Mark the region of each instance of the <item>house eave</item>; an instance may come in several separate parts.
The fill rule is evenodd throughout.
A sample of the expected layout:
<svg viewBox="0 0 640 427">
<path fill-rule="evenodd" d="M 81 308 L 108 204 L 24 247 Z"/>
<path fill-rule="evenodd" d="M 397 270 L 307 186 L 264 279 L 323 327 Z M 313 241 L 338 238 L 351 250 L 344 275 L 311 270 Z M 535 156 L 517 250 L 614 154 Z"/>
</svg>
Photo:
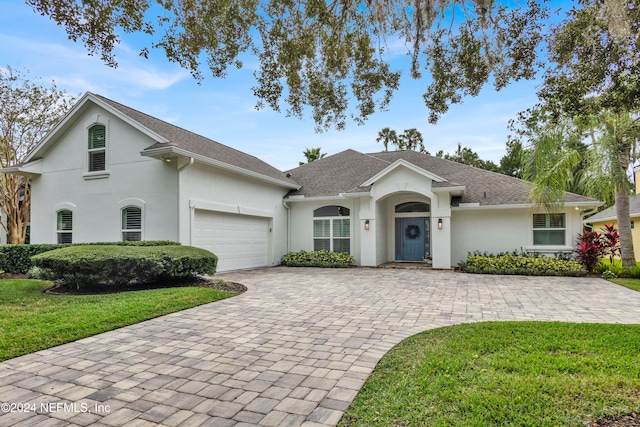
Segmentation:
<svg viewBox="0 0 640 427">
<path fill-rule="evenodd" d="M 10 166 L 5 168 L 0 169 L 0 173 L 4 173 L 8 174 L 19 175 L 29 177 L 42 175 L 40 171 L 33 170 L 33 168 L 38 168 L 41 164 L 41 158 L 28 163 L 24 163 L 19 165 Z"/>
<path fill-rule="evenodd" d="M 328 196 L 306 196 L 302 195 L 288 196 L 284 201 L 291 202 L 305 202 L 318 201 L 337 200 L 349 198 L 344 194 L 346 193 L 342 193 L 338 195 Z"/>
<path fill-rule="evenodd" d="M 195 153 L 173 146 L 150 149 L 145 149 L 139 153 L 143 156 L 164 160 L 168 155 L 175 156 L 180 156 L 193 159 L 201 163 L 221 169 L 232 172 L 265 182 L 283 187 L 288 189 L 297 190 L 301 187 L 299 185 L 290 183 L 252 171 L 220 161 Z"/>
<path fill-rule="evenodd" d="M 480 210 L 517 209 L 530 209 L 539 207 L 537 204 L 531 203 L 497 204 L 493 205 L 477 205 L 470 203 L 465 206 L 452 206 L 450 210 L 455 211 Z M 575 208 L 588 208 L 600 206 L 604 203 L 600 202 L 589 202 L 586 201 L 582 202 L 568 202 L 564 203 L 564 207 Z"/>
</svg>

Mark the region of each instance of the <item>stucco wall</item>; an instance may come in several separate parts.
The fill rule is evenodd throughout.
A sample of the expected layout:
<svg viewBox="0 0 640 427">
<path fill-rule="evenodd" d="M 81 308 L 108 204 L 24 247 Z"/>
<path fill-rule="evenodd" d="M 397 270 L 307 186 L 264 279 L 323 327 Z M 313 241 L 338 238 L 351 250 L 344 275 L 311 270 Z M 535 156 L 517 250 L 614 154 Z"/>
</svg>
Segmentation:
<svg viewBox="0 0 640 427">
<path fill-rule="evenodd" d="M 42 175 L 33 180 L 32 193 L 31 243 L 52 243 L 56 241 L 56 211 L 62 208 L 73 210 L 73 242 L 112 241 L 121 241 L 121 213 L 122 203 L 127 204 L 127 200 L 138 199 L 143 206 L 143 238 L 147 240 L 158 239 L 177 240 L 177 174 L 173 165 L 141 156 L 140 151 L 154 143 L 152 139 L 97 106 L 92 106 L 78 118 L 73 127 L 52 144 L 42 161 Z M 108 177 L 97 179 L 87 179 L 82 175 L 87 173 L 87 129 L 97 122 L 107 127 L 107 163 Z"/>
<path fill-rule="evenodd" d="M 271 245 L 269 257 L 272 265 L 277 264 L 282 256 L 287 252 L 287 212 L 281 201 L 288 190 L 280 187 L 202 164 L 196 162 L 192 165 L 184 167 L 180 173 L 180 208 L 179 212 L 180 220 L 180 241 L 184 244 L 191 244 L 193 225 L 193 208 L 271 218 L 272 222 L 271 233 Z"/>
<path fill-rule="evenodd" d="M 469 252 L 479 250 L 493 253 L 523 249 L 552 255 L 559 251 L 572 251 L 578 233 L 582 233 L 582 225 L 579 212 L 570 208 L 565 209 L 567 223 L 566 228 L 566 246 L 533 246 L 533 213 L 543 213 L 543 211 L 536 211 L 526 208 L 519 209 L 491 209 L 453 210 L 451 222 L 452 248 L 452 264 L 456 265 L 467 258 Z"/>
</svg>

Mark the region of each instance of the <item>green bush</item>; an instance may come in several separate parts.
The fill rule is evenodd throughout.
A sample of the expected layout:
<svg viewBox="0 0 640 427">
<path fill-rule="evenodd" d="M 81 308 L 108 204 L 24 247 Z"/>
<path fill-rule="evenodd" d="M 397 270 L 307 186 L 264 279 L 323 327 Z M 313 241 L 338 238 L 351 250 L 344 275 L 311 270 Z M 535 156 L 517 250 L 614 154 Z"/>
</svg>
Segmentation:
<svg viewBox="0 0 640 427">
<path fill-rule="evenodd" d="M 1 269 L 8 273 L 17 274 L 26 274 L 32 267 L 31 257 L 36 255 L 56 249 L 69 246 L 69 244 L 7 244 L 5 245 L 0 245 L 0 269 Z"/>
<path fill-rule="evenodd" d="M 347 253 L 339 252 L 333 252 L 326 250 L 322 250 L 318 251 L 308 251 L 290 252 L 283 257 L 280 262 L 282 266 L 301 267 L 313 267 L 336 268 L 344 268 L 354 264 L 354 258 Z"/>
<path fill-rule="evenodd" d="M 546 257 L 536 257 L 520 256 L 512 254 L 505 254 L 497 256 L 489 256 L 469 255 L 466 262 L 461 262 L 458 264 L 461 271 L 470 273 L 489 274 L 512 275 L 529 275 L 560 276 L 585 276 L 587 273 L 578 262 L 554 258 Z"/>
<path fill-rule="evenodd" d="M 49 272 L 55 280 L 62 281 L 65 285 L 78 288 L 102 286 L 120 286 L 132 283 L 149 283 L 163 281 L 178 281 L 188 279 L 200 274 L 212 274 L 216 272 L 217 256 L 203 249 L 188 246 L 110 245 L 76 245 L 51 251 L 32 257 L 33 265 Z"/>
<path fill-rule="evenodd" d="M 626 270 L 625 269 L 625 273 L 629 275 L 631 277 L 636 279 L 640 279 L 640 263 L 635 266 Z"/>
<path fill-rule="evenodd" d="M 623 273 L 624 269 L 621 260 L 615 258 L 612 263 L 612 261 L 606 258 L 603 258 L 599 260 L 594 269 L 597 272 L 602 274 L 607 271 L 611 271 L 613 273 L 617 276 L 619 276 Z"/>
<path fill-rule="evenodd" d="M 614 279 L 618 277 L 616 274 L 609 270 L 607 270 L 602 273 L 602 278 L 607 280 L 612 279 Z"/>
<path fill-rule="evenodd" d="M 170 241 L 125 241 L 123 242 L 107 242 L 89 243 L 67 244 L 14 244 L 0 245 L 0 268 L 8 273 L 17 274 L 27 274 L 33 265 L 30 257 L 53 250 L 71 246 L 84 245 L 107 245 L 130 246 L 156 246 L 179 245 L 179 243 Z"/>
</svg>

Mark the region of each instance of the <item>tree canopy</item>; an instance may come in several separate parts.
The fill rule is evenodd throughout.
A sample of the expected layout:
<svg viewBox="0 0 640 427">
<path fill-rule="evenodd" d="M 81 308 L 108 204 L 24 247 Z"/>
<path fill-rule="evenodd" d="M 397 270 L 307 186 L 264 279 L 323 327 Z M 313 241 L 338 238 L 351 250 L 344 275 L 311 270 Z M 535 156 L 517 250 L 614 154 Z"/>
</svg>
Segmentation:
<svg viewBox="0 0 640 427">
<path fill-rule="evenodd" d="M 0 167 L 4 168 L 21 163 L 27 155 L 68 110 L 74 99 L 56 88 L 55 84 L 45 85 L 31 81 L 18 71 L 8 67 L 0 70 Z M 28 178 L 19 175 L 3 174 L 0 178 L 0 207 L 8 219 L 1 224 L 7 234 L 9 243 L 24 243 L 30 216 L 30 182 Z"/>
<path fill-rule="evenodd" d="M 163 51 L 167 58 L 187 69 L 198 79 L 204 78 L 203 68 L 208 67 L 213 77 L 224 77 L 229 68 L 242 67 L 242 54 L 249 53 L 260 59 L 253 88 L 259 108 L 267 106 L 279 112 L 284 105 L 288 114 L 302 118 L 309 110 L 319 130 L 344 127 L 349 116 L 360 124 L 375 111 L 386 108 L 399 85 L 401 71 L 390 66 L 390 46 L 401 45 L 410 59 L 410 76 L 418 80 L 426 70 L 432 77 L 423 95 L 430 122 L 435 123 L 451 104 L 462 102 L 464 96 L 476 96 L 489 81 L 499 90 L 515 80 L 533 78 L 541 63 L 537 56 L 548 12 L 544 2 L 530 0 L 518 7 L 509 7 L 509 2 L 454 0 L 367 0 L 361 1 L 289 0 L 185 1 L 160 0 L 104 0 L 98 1 L 26 0 L 37 13 L 47 16 L 66 29 L 69 38 L 83 43 L 90 54 L 97 54 L 110 66 L 117 66 L 114 48 L 127 33 L 145 33 L 150 41 L 140 53 L 147 57 L 156 49 Z"/>
</svg>

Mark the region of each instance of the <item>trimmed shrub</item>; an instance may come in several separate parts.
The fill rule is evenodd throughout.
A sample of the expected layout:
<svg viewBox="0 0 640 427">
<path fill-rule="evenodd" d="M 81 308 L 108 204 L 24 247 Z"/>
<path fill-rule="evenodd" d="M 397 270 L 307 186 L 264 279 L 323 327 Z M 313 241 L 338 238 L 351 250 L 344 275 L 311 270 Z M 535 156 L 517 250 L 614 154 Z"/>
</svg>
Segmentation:
<svg viewBox="0 0 640 427">
<path fill-rule="evenodd" d="M 554 258 L 518 256 L 511 254 L 506 254 L 495 257 L 472 255 L 468 256 L 467 261 L 458 264 L 461 271 L 470 273 L 487 274 L 512 275 L 557 276 L 583 276 L 588 273 L 578 262 Z"/>
<path fill-rule="evenodd" d="M 217 257 L 210 252 L 199 248 L 178 245 L 162 246 L 136 245 L 77 245 L 42 253 L 31 258 L 35 266 L 50 272 L 55 279 L 61 281 L 66 285 L 80 289 L 85 287 L 106 286 L 121 286 L 133 283 L 150 283 L 164 281 L 180 281 L 194 277 L 200 274 L 212 274 L 216 272 Z"/>
<path fill-rule="evenodd" d="M 5 245 L 0 245 L 0 269 L 1 269 L 8 273 L 17 274 L 25 274 L 30 270 L 33 265 L 31 261 L 31 257 L 42 253 L 61 248 L 71 246 L 68 244 L 7 244 Z"/>
<path fill-rule="evenodd" d="M 17 274 L 27 274 L 33 265 L 30 257 L 53 250 L 71 246 L 86 245 L 148 246 L 157 246 L 180 245 L 180 243 L 169 241 L 125 241 L 123 242 L 106 242 L 88 243 L 66 244 L 12 244 L 0 245 L 0 268 L 8 273 Z"/>
<path fill-rule="evenodd" d="M 280 262 L 282 266 L 301 267 L 312 267 L 335 268 L 344 268 L 354 264 L 354 258 L 347 253 L 339 252 L 333 252 L 326 250 L 322 250 L 318 251 L 308 251 L 290 252 L 283 257 Z"/>
</svg>

